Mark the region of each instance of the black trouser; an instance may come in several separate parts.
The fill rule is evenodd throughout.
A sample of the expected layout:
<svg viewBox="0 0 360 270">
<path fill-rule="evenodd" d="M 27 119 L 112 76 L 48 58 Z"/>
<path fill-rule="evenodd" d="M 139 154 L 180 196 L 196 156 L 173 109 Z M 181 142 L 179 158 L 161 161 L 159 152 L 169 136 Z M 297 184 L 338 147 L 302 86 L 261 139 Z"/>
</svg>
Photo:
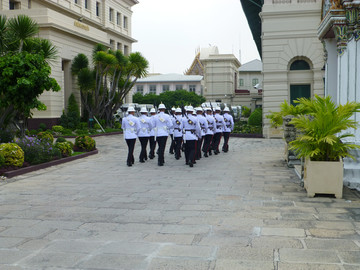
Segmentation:
<svg viewBox="0 0 360 270">
<path fill-rule="evenodd" d="M 228 152 L 228 147 L 229 149 L 228 144 L 230 134 L 230 132 L 223 132 L 224 141 L 222 149 L 224 152 Z"/>
<path fill-rule="evenodd" d="M 194 163 L 195 159 L 195 152 L 196 148 L 197 140 L 186 140 L 185 147 L 185 156 L 186 164 Z"/>
<path fill-rule="evenodd" d="M 169 152 L 172 153 L 174 152 L 175 146 L 174 136 L 175 135 L 171 134 L 170 133 L 171 143 L 170 147 Z"/>
<path fill-rule="evenodd" d="M 150 149 L 149 158 L 151 158 L 151 159 L 155 157 L 155 153 L 156 143 L 155 138 L 154 136 L 150 136 L 149 139 Z"/>
<path fill-rule="evenodd" d="M 223 133 L 219 132 L 217 133 L 215 133 L 213 137 L 212 144 L 212 149 L 216 152 L 218 153 L 219 151 L 219 146 L 221 139 L 221 134 Z"/>
<path fill-rule="evenodd" d="M 206 135 L 205 135 L 202 151 L 205 153 L 207 153 L 211 151 L 211 143 L 213 136 L 212 134 L 208 134 Z"/>
<path fill-rule="evenodd" d="M 204 138 L 204 137 L 203 135 L 200 139 L 199 138 L 197 142 L 196 155 L 196 159 L 200 159 L 202 157 L 201 152 L 201 148 Z"/>
<path fill-rule="evenodd" d="M 175 147 L 174 145 L 175 153 L 175 158 L 178 159 L 181 157 L 181 150 L 182 140 L 182 136 L 178 137 L 174 137 Z"/>
<path fill-rule="evenodd" d="M 134 155 L 133 155 L 136 139 L 126 139 L 127 147 L 128 145 L 128 150 L 127 165 L 130 165 L 134 163 Z"/>
<path fill-rule="evenodd" d="M 158 164 L 162 166 L 165 161 L 164 160 L 164 153 L 166 145 L 167 137 L 169 136 L 160 136 L 159 138 L 158 136 L 156 140 L 158 144 Z"/>
<path fill-rule="evenodd" d="M 139 140 L 141 144 L 141 151 L 139 157 L 140 162 L 144 162 L 142 161 L 147 160 L 147 152 L 146 148 L 149 140 L 149 137 L 139 137 Z"/>
</svg>

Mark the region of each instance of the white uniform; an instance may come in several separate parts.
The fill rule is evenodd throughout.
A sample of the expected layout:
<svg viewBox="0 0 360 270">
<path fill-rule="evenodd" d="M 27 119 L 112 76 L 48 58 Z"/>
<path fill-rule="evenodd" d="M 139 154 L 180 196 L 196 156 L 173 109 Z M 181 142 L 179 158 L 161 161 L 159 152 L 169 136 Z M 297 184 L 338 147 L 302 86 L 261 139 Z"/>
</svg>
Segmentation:
<svg viewBox="0 0 360 270">
<path fill-rule="evenodd" d="M 169 134 L 169 132 L 172 127 L 172 122 L 170 116 L 164 113 L 165 112 L 161 112 L 155 116 L 154 119 L 154 127 L 156 128 L 155 135 L 157 137 L 168 136 Z"/>
<path fill-rule="evenodd" d="M 138 132 L 138 137 L 150 137 L 150 133 L 153 127 L 152 123 L 151 118 L 145 115 L 142 115 L 138 118 L 140 123 L 140 128 Z"/>
<path fill-rule="evenodd" d="M 208 124 L 207 120 L 203 115 L 199 114 L 198 113 L 197 118 L 198 118 L 201 129 L 201 136 L 205 136 L 208 130 Z"/>
<path fill-rule="evenodd" d="M 139 119 L 131 114 L 128 115 L 128 116 L 122 119 L 122 127 L 125 139 L 135 139 L 137 138 L 137 134 L 140 129 L 140 124 Z"/>
<path fill-rule="evenodd" d="M 183 125 L 182 120 L 183 122 L 183 117 L 180 115 L 174 115 L 176 116 L 172 118 L 174 133 L 174 138 L 182 137 L 183 135 Z"/>
<path fill-rule="evenodd" d="M 219 133 L 223 132 L 225 123 L 224 121 L 224 117 L 218 113 L 215 113 L 214 117 L 215 119 L 216 124 L 215 127 L 215 132 L 213 133 Z"/>
<path fill-rule="evenodd" d="M 226 113 L 223 115 L 224 121 L 224 130 L 222 131 L 226 132 L 230 132 L 232 131 L 234 127 L 234 123 L 233 118 L 230 114 Z"/>
<path fill-rule="evenodd" d="M 208 125 L 208 129 L 207 130 L 206 135 L 213 135 L 214 133 L 216 124 L 215 119 L 212 115 L 208 115 L 207 113 L 206 117 Z"/>
<path fill-rule="evenodd" d="M 201 136 L 201 128 L 199 123 L 198 118 L 190 114 L 188 114 L 187 117 L 183 117 L 183 122 L 182 120 L 184 132 L 184 140 L 197 140 L 199 136 L 200 138 Z"/>
</svg>

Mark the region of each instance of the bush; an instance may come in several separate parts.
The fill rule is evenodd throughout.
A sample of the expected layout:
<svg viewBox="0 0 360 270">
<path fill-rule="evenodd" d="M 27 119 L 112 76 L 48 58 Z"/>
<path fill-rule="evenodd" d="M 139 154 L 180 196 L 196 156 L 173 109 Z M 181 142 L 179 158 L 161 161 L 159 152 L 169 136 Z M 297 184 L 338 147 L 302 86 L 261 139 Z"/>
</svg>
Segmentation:
<svg viewBox="0 0 360 270">
<path fill-rule="evenodd" d="M 60 133 L 61 134 L 64 129 L 61 125 L 56 125 L 52 126 L 52 131 L 56 133 Z"/>
<path fill-rule="evenodd" d="M 89 151 L 94 150 L 96 148 L 96 144 L 95 140 L 88 136 L 79 136 L 75 138 L 75 146 L 82 150 Z"/>
<path fill-rule="evenodd" d="M 0 155 L 0 168 L 4 166 L 5 164 L 5 158 L 3 154 L 1 152 Z"/>
<path fill-rule="evenodd" d="M 46 140 L 43 140 L 36 137 L 31 137 L 25 136 L 25 137 L 17 140 L 16 143 L 20 146 L 24 153 L 24 157 L 25 161 L 31 164 L 31 165 L 38 164 L 50 161 L 61 157 L 61 154 L 59 150 L 53 147 L 53 145 Z"/>
<path fill-rule="evenodd" d="M 234 128 L 233 133 L 246 134 L 262 134 L 262 127 L 260 126 L 252 126 L 246 123 L 248 122 L 245 121 L 238 121 L 240 122 L 236 122 Z"/>
<path fill-rule="evenodd" d="M 37 134 L 37 136 L 40 140 L 48 142 L 51 144 L 52 144 L 54 139 L 53 135 L 49 132 L 41 132 Z"/>
<path fill-rule="evenodd" d="M 73 134 L 72 130 L 65 128 L 64 128 L 62 132 L 62 135 L 68 136 L 72 136 Z"/>
<path fill-rule="evenodd" d="M 250 116 L 248 120 L 248 124 L 252 126 L 262 126 L 262 110 L 261 108 L 257 108 Z"/>
<path fill-rule="evenodd" d="M 56 139 L 56 143 L 59 143 L 66 142 L 66 139 L 63 137 L 59 137 Z"/>
<path fill-rule="evenodd" d="M 72 155 L 73 151 L 71 144 L 68 142 L 58 142 L 53 146 L 56 148 L 60 150 L 62 157 L 67 157 Z"/>
<path fill-rule="evenodd" d="M 48 128 L 47 127 L 45 123 L 40 123 L 39 126 L 39 130 L 44 131 Z"/>
<path fill-rule="evenodd" d="M 250 108 L 246 107 L 247 106 L 242 106 L 242 116 L 246 118 L 250 116 L 251 112 Z"/>
<path fill-rule="evenodd" d="M 4 165 L 7 166 L 11 166 L 20 167 L 23 165 L 24 161 L 24 152 L 21 148 L 20 146 L 15 143 L 5 143 L 0 145 L 0 152 L 3 156 L 5 160 Z"/>
<path fill-rule="evenodd" d="M 79 126 L 80 122 L 80 112 L 79 107 L 76 101 L 74 94 L 71 94 L 69 97 L 68 102 L 67 113 L 63 112 L 63 113 L 60 119 L 60 122 L 63 127 L 74 130 L 75 129 Z"/>
<path fill-rule="evenodd" d="M 14 134 L 12 132 L 5 130 L 1 130 L 0 128 L 0 143 L 7 143 L 12 142 L 14 138 Z"/>
</svg>

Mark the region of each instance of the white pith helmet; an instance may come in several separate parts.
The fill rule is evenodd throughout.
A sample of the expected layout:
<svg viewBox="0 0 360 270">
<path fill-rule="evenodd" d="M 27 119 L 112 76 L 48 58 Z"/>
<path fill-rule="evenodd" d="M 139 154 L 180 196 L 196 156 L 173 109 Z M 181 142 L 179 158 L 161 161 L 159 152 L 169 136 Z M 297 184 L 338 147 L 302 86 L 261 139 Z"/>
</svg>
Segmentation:
<svg viewBox="0 0 360 270">
<path fill-rule="evenodd" d="M 156 112 L 155 108 L 151 108 L 150 113 L 156 113 Z"/>
<path fill-rule="evenodd" d="M 159 109 L 166 109 L 165 105 L 162 103 L 161 103 L 158 108 Z"/>
<path fill-rule="evenodd" d="M 212 111 L 212 109 L 208 107 L 204 109 L 206 110 L 204 111 Z"/>
<path fill-rule="evenodd" d="M 203 109 L 201 107 L 197 107 L 196 109 L 197 113 L 199 111 L 203 112 Z"/>
<path fill-rule="evenodd" d="M 225 107 L 223 111 L 226 112 L 230 112 L 229 108 L 227 107 Z"/>
<path fill-rule="evenodd" d="M 144 107 L 142 107 L 140 111 L 140 113 L 148 113 L 147 109 Z"/>
<path fill-rule="evenodd" d="M 221 111 L 221 109 L 218 105 L 215 109 L 215 111 Z"/>
<path fill-rule="evenodd" d="M 127 112 L 135 112 L 135 111 L 134 107 L 130 106 L 129 105 Z"/>
<path fill-rule="evenodd" d="M 182 112 L 181 108 L 176 108 L 175 113 L 182 113 Z"/>
<path fill-rule="evenodd" d="M 173 107 L 172 106 L 171 111 L 176 111 L 175 107 Z"/>
<path fill-rule="evenodd" d="M 192 106 L 191 105 L 186 107 L 186 111 L 190 111 L 193 112 L 194 110 Z"/>
</svg>

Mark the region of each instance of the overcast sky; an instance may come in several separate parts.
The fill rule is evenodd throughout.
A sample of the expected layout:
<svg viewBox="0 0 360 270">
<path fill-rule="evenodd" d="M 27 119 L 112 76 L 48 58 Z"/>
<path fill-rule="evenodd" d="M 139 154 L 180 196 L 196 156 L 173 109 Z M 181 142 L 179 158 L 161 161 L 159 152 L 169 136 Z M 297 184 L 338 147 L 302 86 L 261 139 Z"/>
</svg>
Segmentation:
<svg viewBox="0 0 360 270">
<path fill-rule="evenodd" d="M 191 66 L 198 48 L 207 48 L 210 44 L 218 47 L 220 54 L 234 54 L 240 61 L 243 64 L 252 60 L 260 58 L 254 42 L 239 0 L 139 0 L 139 4 L 132 7 L 133 12 L 132 21 L 132 35 L 138 42 L 133 44 L 132 52 L 139 51 L 149 62 L 149 73 L 176 73 L 183 74 L 185 70 Z"/>
</svg>

